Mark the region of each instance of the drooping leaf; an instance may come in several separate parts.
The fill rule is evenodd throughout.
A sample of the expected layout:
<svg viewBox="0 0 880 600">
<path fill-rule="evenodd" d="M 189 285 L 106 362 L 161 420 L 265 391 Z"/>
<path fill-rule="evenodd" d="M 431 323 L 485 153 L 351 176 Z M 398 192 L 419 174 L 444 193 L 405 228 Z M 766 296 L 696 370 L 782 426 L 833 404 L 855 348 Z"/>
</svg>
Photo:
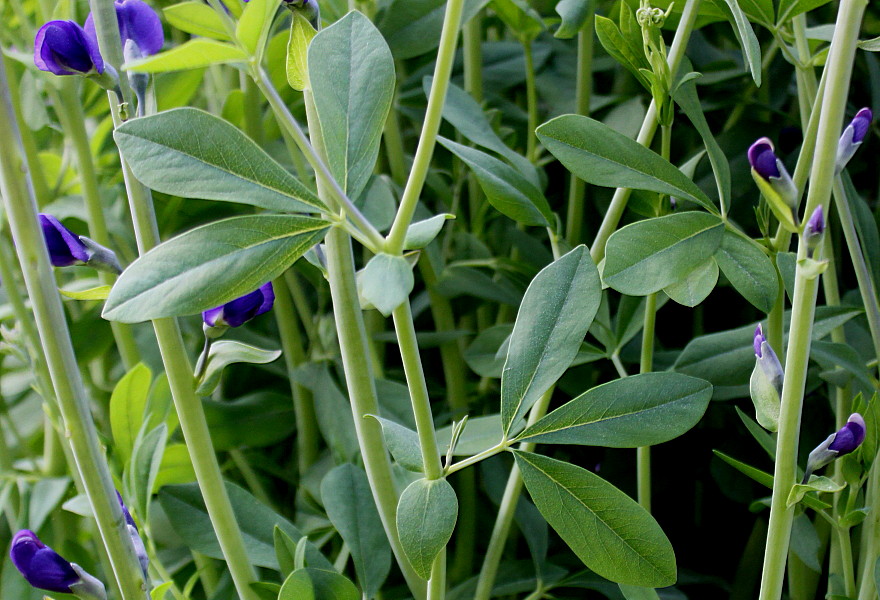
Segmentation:
<svg viewBox="0 0 880 600">
<path fill-rule="evenodd" d="M 416 573 L 427 580 L 430 576 L 432 563 L 439 552 L 444 549 L 454 530 L 458 512 L 458 501 L 452 486 L 444 479 L 431 480 L 419 479 L 409 485 L 400 496 L 397 512 L 397 525 L 403 551 Z"/>
<path fill-rule="evenodd" d="M 539 511 L 586 566 L 596 573 L 614 582 L 647 587 L 661 587 L 673 584 L 677 577 L 674 552 L 671 544 L 654 518 L 627 495 L 600 477 L 583 468 L 536 454 L 520 451 L 513 451 L 527 489 Z"/>
<path fill-rule="evenodd" d="M 418 472 L 424 472 L 424 466 L 417 432 L 392 420 L 373 415 L 367 415 L 378 421 L 382 427 L 383 435 L 389 451 L 396 462 L 409 471 Z"/>
<path fill-rule="evenodd" d="M 260 364 L 270 363 L 278 358 L 281 354 L 281 350 L 266 350 L 234 340 L 218 340 L 211 345 L 204 374 L 198 383 L 196 393 L 202 395 L 210 395 L 219 383 L 224 369 L 231 364 L 239 363 Z"/>
<path fill-rule="evenodd" d="M 103 315 L 105 319 L 126 322 L 139 322 L 156 318 L 194 314 L 223 304 L 253 291 L 268 281 L 275 279 L 306 251 L 323 238 L 328 224 L 320 219 L 289 215 L 261 215 L 235 217 L 196 228 L 155 247 L 131 264 L 116 282 L 105 305 Z"/>
</svg>

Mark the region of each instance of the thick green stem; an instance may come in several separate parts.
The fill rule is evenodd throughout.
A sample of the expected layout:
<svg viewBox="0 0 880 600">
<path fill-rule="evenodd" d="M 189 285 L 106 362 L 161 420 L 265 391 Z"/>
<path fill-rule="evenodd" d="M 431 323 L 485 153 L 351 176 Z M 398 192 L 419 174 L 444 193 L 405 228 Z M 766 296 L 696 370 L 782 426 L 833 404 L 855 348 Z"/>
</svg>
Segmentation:
<svg viewBox="0 0 880 600">
<path fill-rule="evenodd" d="M 594 39 L 594 21 L 595 3 L 591 2 L 588 5 L 588 16 L 578 35 L 577 74 L 576 83 L 576 113 L 581 115 L 588 116 L 590 112 L 590 103 L 592 92 L 592 70 Z M 566 224 L 566 239 L 570 246 L 574 246 L 581 242 L 583 232 L 584 210 L 586 186 L 584 181 L 572 174 L 570 178 Z"/>
<path fill-rule="evenodd" d="M 63 419 L 70 446 L 104 544 L 112 560 L 113 573 L 119 584 L 124 600 L 143 599 L 146 594 L 144 581 L 116 494 L 109 468 L 101 448 L 90 412 L 90 403 L 84 390 L 66 321 L 37 216 L 37 207 L 26 178 L 28 169 L 27 163 L 20 151 L 21 147 L 13 109 L 8 94 L 5 67 L 0 60 L 0 148 L 0 188 L 37 324 L 48 367 Z"/>
<path fill-rule="evenodd" d="M 817 278 L 810 278 L 799 265 L 796 272 L 789 341 L 783 385 L 773 490 L 768 537 L 765 552 L 760 600 L 778 600 L 781 596 L 794 509 L 787 507 L 787 499 L 796 477 L 798 444 L 802 403 L 805 386 L 817 292 L 819 283 Z M 842 126 L 854 55 L 863 13 L 867 4 L 866 0 L 842 0 L 826 68 L 829 83 L 825 88 L 820 105 L 822 109 L 818 127 L 816 150 L 810 177 L 811 182 L 804 213 L 809 216 L 818 205 L 827 206 L 833 186 L 834 170 L 828 166 L 835 164 L 838 139 Z M 797 250 L 799 260 L 807 258 L 807 245 L 802 236 Z"/>
<path fill-rule="evenodd" d="M 432 157 L 442 117 L 442 112 L 454 60 L 463 8 L 464 0 L 449 0 L 446 5 L 446 10 L 434 74 L 426 114 L 410 174 L 393 224 L 385 242 L 385 250 L 390 254 L 401 254 L 407 229 L 410 224 L 426 178 Z"/>
<path fill-rule="evenodd" d="M 632 189 L 624 188 L 617 188 L 591 248 L 591 256 L 597 264 L 605 257 L 605 247 L 609 237 L 616 230 L 620 220 L 624 213 Z M 675 77 L 684 54 L 697 17 L 701 0 L 687 0 L 686 4 L 668 55 L 668 62 L 672 77 Z M 656 105 L 652 100 L 636 140 L 644 146 L 650 146 L 658 127 Z"/>
</svg>

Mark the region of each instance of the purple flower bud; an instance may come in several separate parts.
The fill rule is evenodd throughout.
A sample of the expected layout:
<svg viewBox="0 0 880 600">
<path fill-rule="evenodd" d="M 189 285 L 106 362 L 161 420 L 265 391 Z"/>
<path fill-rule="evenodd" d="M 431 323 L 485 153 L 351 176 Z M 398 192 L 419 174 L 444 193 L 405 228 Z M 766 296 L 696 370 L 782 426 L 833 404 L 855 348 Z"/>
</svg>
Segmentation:
<svg viewBox="0 0 880 600">
<path fill-rule="evenodd" d="M 272 308 L 274 301 L 274 291 L 270 281 L 257 290 L 223 305 L 203 312 L 203 320 L 207 328 L 215 328 L 238 327 L 257 316 L 266 312 Z"/>
<path fill-rule="evenodd" d="M 44 24 L 37 33 L 34 44 L 34 63 L 39 69 L 59 75 L 68 75 L 98 73 L 104 73 L 104 63 L 95 38 L 87 34 L 81 26 L 72 21 L 55 20 Z"/>
<path fill-rule="evenodd" d="M 830 436 L 809 454 L 803 482 L 806 483 L 813 472 L 829 464 L 839 457 L 855 451 L 865 439 L 866 431 L 866 425 L 862 415 L 853 412 L 842 429 Z"/>
<path fill-rule="evenodd" d="M 156 12 L 147 4 L 140 0 L 116 0 L 114 4 L 116 11 L 122 46 L 127 49 L 125 58 L 127 61 L 155 54 L 160 51 L 164 43 L 164 34 L 161 22 Z M 93 17 L 90 12 L 85 23 L 85 31 L 92 37 L 96 37 Z"/>
<path fill-rule="evenodd" d="M 90 254 L 85 243 L 76 235 L 59 222 L 54 216 L 41 213 L 39 218 L 46 244 L 49 252 L 51 264 L 57 267 L 64 267 L 79 264 L 84 264 L 89 261 Z"/>
<path fill-rule="evenodd" d="M 139 534 L 139 531 L 129 511 L 124 503 L 120 493 L 116 490 L 116 494 L 126 522 L 128 532 L 134 548 L 145 579 L 148 581 L 148 574 L 149 558 L 142 540 Z"/>
<path fill-rule="evenodd" d="M 10 553 L 11 561 L 32 587 L 60 593 L 72 593 L 71 587 L 80 581 L 80 577 L 69 562 L 62 557 L 51 548 L 42 543 L 35 533 L 29 530 L 21 530 L 13 537 Z"/>
<path fill-rule="evenodd" d="M 773 144 L 769 138 L 763 137 L 752 144 L 748 150 L 748 158 L 751 166 L 760 176 L 766 180 L 780 177 L 780 171 L 778 166 Z"/>
<path fill-rule="evenodd" d="M 837 153 L 836 166 L 836 172 L 840 172 L 846 165 L 856 152 L 867 134 L 873 118 L 872 111 L 868 108 L 863 108 L 857 113 L 853 119 L 844 130 L 839 140 Z"/>
<path fill-rule="evenodd" d="M 826 225 L 823 208 L 820 204 L 814 211 L 808 221 L 805 228 L 804 234 L 810 254 L 814 251 L 821 241 L 825 231 Z"/>
<path fill-rule="evenodd" d="M 763 333 L 761 324 L 758 324 L 755 330 L 754 335 L 753 346 L 756 357 L 760 359 L 762 356 L 762 344 L 766 342 L 766 338 Z"/>
<path fill-rule="evenodd" d="M 777 431 L 778 423 L 782 385 L 784 377 L 782 366 L 772 347 L 767 341 L 759 324 L 754 332 L 753 347 L 756 357 L 756 363 L 750 379 L 750 395 L 756 410 L 756 418 L 760 425 L 770 431 Z"/>
</svg>

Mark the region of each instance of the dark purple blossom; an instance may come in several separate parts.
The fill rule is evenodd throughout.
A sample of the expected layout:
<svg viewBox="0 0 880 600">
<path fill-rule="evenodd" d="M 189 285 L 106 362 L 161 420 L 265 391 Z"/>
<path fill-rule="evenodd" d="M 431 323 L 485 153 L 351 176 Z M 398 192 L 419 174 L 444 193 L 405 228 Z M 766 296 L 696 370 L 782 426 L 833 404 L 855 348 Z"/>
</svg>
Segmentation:
<svg viewBox="0 0 880 600">
<path fill-rule="evenodd" d="M 71 564 L 51 548 L 42 543 L 35 533 L 29 530 L 21 530 L 13 537 L 10 553 L 11 561 L 32 587 L 60 593 L 71 593 L 71 586 L 79 582 L 81 578 L 74 569 Z"/>
<path fill-rule="evenodd" d="M 751 166 L 761 177 L 767 180 L 780 177 L 780 173 L 773 145 L 769 138 L 763 137 L 752 144 L 748 150 L 748 158 Z"/>
<path fill-rule="evenodd" d="M 140 0 L 116 0 L 114 4 L 116 11 L 121 39 L 123 47 L 126 51 L 126 60 L 152 55 L 160 51 L 164 43 L 164 34 L 161 22 L 156 12 L 147 4 Z M 85 23 L 85 30 L 92 38 L 96 37 L 93 16 L 90 12 Z M 129 42 L 133 43 L 134 51 L 129 50 L 132 46 Z"/>
<path fill-rule="evenodd" d="M 54 216 L 41 213 L 39 217 L 40 222 L 52 265 L 58 267 L 64 267 L 79 264 L 84 264 L 89 261 L 90 255 L 87 245 L 81 241 L 79 237 L 64 226 Z"/>
<path fill-rule="evenodd" d="M 34 44 L 34 63 L 39 69 L 59 75 L 68 75 L 98 73 L 104 73 L 104 63 L 95 38 L 87 34 L 81 26 L 72 21 L 55 20 L 44 24 L 37 33 Z"/>
<path fill-rule="evenodd" d="M 839 140 L 836 161 L 836 171 L 840 172 L 854 155 L 867 134 L 871 124 L 873 116 L 871 109 L 867 108 L 861 108 L 844 130 Z"/>
<path fill-rule="evenodd" d="M 807 234 L 811 236 L 820 236 L 824 233 L 826 225 L 825 222 L 823 209 L 820 204 L 814 211 L 807 223 L 806 228 Z"/>
<path fill-rule="evenodd" d="M 853 119 L 850 124 L 853 128 L 853 143 L 860 143 L 866 135 L 872 122 L 873 116 L 871 109 L 866 107 L 859 110 Z"/>
<path fill-rule="evenodd" d="M 274 291 L 270 281 L 256 290 L 221 306 L 213 308 L 203 312 L 203 321 L 207 327 L 238 327 L 257 316 L 266 312 L 272 308 L 274 301 Z"/>
<path fill-rule="evenodd" d="M 866 425 L 862 416 L 858 413 L 853 413 L 842 428 L 837 432 L 832 434 L 809 454 L 803 482 L 806 483 L 813 472 L 829 464 L 839 457 L 853 452 L 861 445 L 865 438 L 866 432 Z"/>
</svg>

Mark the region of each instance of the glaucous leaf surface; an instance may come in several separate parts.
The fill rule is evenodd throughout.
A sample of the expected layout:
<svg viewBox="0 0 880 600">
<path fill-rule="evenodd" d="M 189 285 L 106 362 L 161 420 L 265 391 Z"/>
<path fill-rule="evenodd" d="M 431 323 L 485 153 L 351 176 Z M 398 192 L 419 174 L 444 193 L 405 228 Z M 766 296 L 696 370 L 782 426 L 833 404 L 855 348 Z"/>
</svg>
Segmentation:
<svg viewBox="0 0 880 600">
<path fill-rule="evenodd" d="M 430 577 L 432 563 L 439 552 L 444 549 L 454 530 L 458 512 L 458 500 L 452 487 L 445 479 L 429 480 L 422 478 L 411 483 L 400 496 L 397 509 L 397 524 L 402 549 L 416 573 L 425 579 Z"/>
<path fill-rule="evenodd" d="M 577 35 L 584 25 L 588 17 L 591 0 L 560 0 L 554 8 L 561 18 L 562 22 L 553 36 L 560 39 L 569 39 Z"/>
<path fill-rule="evenodd" d="M 372 598 L 381 587 L 391 569 L 392 554 L 370 487 L 366 472 L 349 462 L 336 467 L 324 476 L 321 485 L 321 494 L 324 507 L 331 522 L 349 548 L 361 589 L 368 598 Z"/>
<path fill-rule="evenodd" d="M 358 290 L 365 307 L 373 307 L 387 317 L 409 297 L 414 285 L 414 278 L 411 266 L 405 257 L 379 253 L 371 258 L 365 267 L 358 275 Z"/>
<path fill-rule="evenodd" d="M 439 44 L 446 6 L 446 0 L 392 0 L 380 15 L 378 22 L 378 26 L 388 43 L 397 60 L 412 58 L 434 50 Z M 488 0 L 465 0 L 462 19 L 462 23 L 466 23 L 484 6 L 488 3 Z"/>
<path fill-rule="evenodd" d="M 392 420 L 374 415 L 369 415 L 380 423 L 385 441 L 389 451 L 396 462 L 407 470 L 420 473 L 424 471 L 424 466 L 417 432 Z"/>
<path fill-rule="evenodd" d="M 116 282 L 105 305 L 103 315 L 105 319 L 126 322 L 138 322 L 157 318 L 193 314 L 218 306 L 249 293 L 277 277 L 325 235 L 328 224 L 320 219 L 289 215 L 262 215 L 235 217 L 196 228 L 159 245 L 143 255 L 128 267 Z"/>
<path fill-rule="evenodd" d="M 359 12 L 352 12 L 317 34 L 309 45 L 308 58 L 309 78 L 320 123 L 322 136 L 331 172 L 349 197 L 356 199 L 364 189 L 373 171 L 378 154 L 382 133 L 393 98 L 396 80 L 393 57 L 382 35 L 369 19 Z"/>
<path fill-rule="evenodd" d="M 203 377 L 198 383 L 197 394 L 204 395 L 210 395 L 219 384 L 223 371 L 228 365 L 238 363 L 261 364 L 269 363 L 281 356 L 281 350 L 266 350 L 234 340 L 219 340 L 212 343 Z"/>
<path fill-rule="evenodd" d="M 326 208 L 314 194 L 242 132 L 226 121 L 203 111 L 191 108 L 180 108 L 129 121 L 114 131 L 114 139 L 138 180 L 155 190 L 177 196 L 242 203 L 281 212 L 318 212 Z"/>
<path fill-rule="evenodd" d="M 606 187 L 621 187 L 652 191 L 690 200 L 716 214 L 716 209 L 704 192 L 677 168 L 658 154 L 600 122 L 581 115 L 564 115 L 541 125 L 537 130 L 537 135 L 546 148 L 573 174 L 588 183 Z"/>
<path fill-rule="evenodd" d="M 714 3 L 726 14 L 742 50 L 745 63 L 748 67 L 757 86 L 761 86 L 762 72 L 762 65 L 760 44 L 744 12 L 736 0 L 726 0 Z"/>
<path fill-rule="evenodd" d="M 507 435 L 512 427 L 559 378 L 571 364 L 599 307 L 602 293 L 597 269 L 586 246 L 579 246 L 540 271 L 530 284 L 521 303 L 510 341 L 507 357 L 501 379 L 501 401 L 502 431 Z"/>
<path fill-rule="evenodd" d="M 354 584 L 344 576 L 335 571 L 309 567 L 299 569 L 290 574 L 282 586 L 277 598 L 281 600 L 360 600 L 361 596 Z"/>
<path fill-rule="evenodd" d="M 404 249 L 419 249 L 423 248 L 429 244 L 435 239 L 442 229 L 446 221 L 455 218 L 453 214 L 445 213 L 412 223 L 407 229 L 404 244 Z"/>
<path fill-rule="evenodd" d="M 757 242 L 747 239 L 740 235 L 727 230 L 724 234 L 721 243 L 714 256 L 716 262 L 727 279 L 741 295 L 761 312 L 769 314 L 779 291 L 779 278 L 770 259 Z"/>
<path fill-rule="evenodd" d="M 645 296 L 683 280 L 717 250 L 721 242 L 724 230 L 723 222 L 716 216 L 699 212 L 683 212 L 636 222 L 619 229 L 608 239 L 603 275 L 604 282 L 621 293 L 634 296 Z"/>
<path fill-rule="evenodd" d="M 671 544 L 654 518 L 627 495 L 597 475 L 577 466 L 529 452 L 513 451 L 527 489 L 539 511 L 586 566 L 596 573 L 614 582 L 647 587 L 663 587 L 675 583 L 677 577 L 675 555 Z"/>
<path fill-rule="evenodd" d="M 719 268 L 714 258 L 710 257 L 685 276 L 682 280 L 665 287 L 663 291 L 674 301 L 684 306 L 695 307 L 706 299 L 715 287 L 719 276 Z"/>
<path fill-rule="evenodd" d="M 550 413 L 521 433 L 517 439 L 530 442 L 575 444 L 621 448 L 631 448 L 654 445 L 668 441 L 682 435 L 696 424 L 704 413 L 712 397 L 712 386 L 704 380 L 676 373 L 652 372 L 618 379 L 595 387 Z"/>
</svg>

